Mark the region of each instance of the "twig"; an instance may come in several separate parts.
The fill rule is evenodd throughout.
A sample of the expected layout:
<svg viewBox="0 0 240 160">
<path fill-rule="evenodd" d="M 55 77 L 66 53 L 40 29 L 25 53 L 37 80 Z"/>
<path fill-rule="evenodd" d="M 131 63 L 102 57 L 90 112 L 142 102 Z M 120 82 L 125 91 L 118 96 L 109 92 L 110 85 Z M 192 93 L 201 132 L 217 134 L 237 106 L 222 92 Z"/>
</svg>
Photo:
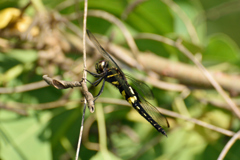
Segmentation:
<svg viewBox="0 0 240 160">
<path fill-rule="evenodd" d="M 162 108 L 158 108 L 158 109 L 161 113 L 170 117 L 172 117 L 182 119 L 198 125 L 209 129 L 218 132 L 227 136 L 233 136 L 235 133 L 231 131 L 224 129 L 215 126 L 199 120 L 194 118 L 190 118 L 186 116 L 182 115 L 172 111 L 167 110 Z M 69 102 L 69 101 L 62 99 L 57 101 L 48 103 L 36 104 L 28 105 L 30 104 L 15 103 L 15 105 L 17 105 L 21 107 L 28 107 L 30 108 L 39 110 L 40 109 L 45 109 L 61 107 L 65 105 L 68 105 L 69 103 L 74 104 L 76 103 L 77 104 L 82 102 L 82 100 L 78 100 Z M 97 104 L 98 103 L 107 103 L 115 105 L 121 105 L 131 107 L 127 101 L 119 99 L 107 98 L 98 98 Z M 112 110 L 104 110 L 104 113 L 108 113 L 112 112 Z"/>
<path fill-rule="evenodd" d="M 153 39 L 159 41 L 160 41 L 167 44 L 175 47 L 191 60 L 195 63 L 195 64 L 208 80 L 212 85 L 224 99 L 228 104 L 230 107 L 238 117 L 239 119 L 240 117 L 240 110 L 236 105 L 224 91 L 220 85 L 219 84 L 207 70 L 193 55 L 186 47 L 182 45 L 181 41 L 179 40 L 176 42 L 172 41 L 174 40 L 168 39 L 168 38 L 153 34 L 141 34 L 142 39 L 144 37 L 149 39 Z M 191 73 L 193 73 L 192 71 Z"/>
<path fill-rule="evenodd" d="M 231 147 L 236 141 L 238 139 L 240 139 L 240 131 L 238 131 L 228 142 L 225 146 L 218 158 L 217 160 L 223 160 L 227 153 Z"/>
<path fill-rule="evenodd" d="M 206 88 L 213 88 L 213 86 L 206 77 L 197 67 L 179 62 L 174 62 L 165 58 L 157 56 L 157 55 L 149 53 L 147 54 L 141 54 L 140 52 L 139 56 L 139 60 L 143 65 L 145 70 L 150 70 L 156 72 L 157 74 L 177 79 L 183 84 L 184 84 L 195 87 Z M 236 82 L 240 81 L 240 76 L 236 75 L 231 75 L 220 72 L 211 72 L 211 74 L 216 80 L 223 88 L 231 93 L 235 94 L 239 94 L 240 92 L 240 84 Z"/>
<path fill-rule="evenodd" d="M 139 52 L 138 48 L 132 36 L 129 31 L 123 23 L 118 18 L 111 14 L 107 12 L 99 10 L 89 10 L 88 13 L 89 16 L 100 17 L 108 21 L 109 21 L 114 24 L 117 25 L 122 32 L 125 38 L 125 39 L 127 42 L 132 51 L 133 56 L 137 59 L 138 56 L 137 56 Z M 139 65 L 138 68 L 140 67 Z"/>
<path fill-rule="evenodd" d="M 90 129 L 91 127 L 96 120 L 96 116 L 92 114 L 93 115 L 89 115 L 89 116 L 86 120 L 84 124 L 85 124 L 85 126 L 83 134 L 83 141 L 84 145 L 87 149 L 92 150 L 99 151 L 99 143 L 91 142 L 89 141 L 89 137 L 90 133 L 89 135 Z"/>
<path fill-rule="evenodd" d="M 210 20 L 215 20 L 226 15 L 231 14 L 235 12 L 238 12 L 239 11 L 240 3 L 239 1 L 225 1 L 227 2 L 220 3 L 220 4 L 209 9 L 204 12 L 206 13 L 201 13 L 205 15 L 203 16 Z M 195 18 L 198 19 L 198 18 L 199 17 Z"/>
<path fill-rule="evenodd" d="M 132 36 L 129 31 L 121 20 L 118 19 L 118 18 L 111 14 L 107 12 L 100 10 L 89 10 L 88 12 L 88 16 L 90 16 L 99 17 L 104 19 L 116 25 L 121 30 L 123 35 L 124 35 L 125 39 L 129 46 L 132 52 L 129 52 L 136 58 L 134 59 L 138 59 L 138 56 L 137 56 L 139 52 L 138 48 Z M 71 20 L 78 18 L 82 15 L 79 12 L 78 14 L 74 13 L 73 15 L 68 16 L 67 20 L 68 19 L 72 19 Z M 72 24 L 68 22 L 67 25 L 72 31 L 76 32 L 78 30 L 77 27 Z M 136 64 L 135 67 L 140 68 L 142 67 L 139 64 L 135 63 Z"/>
<path fill-rule="evenodd" d="M 80 9 L 79 5 L 80 7 L 79 2 L 82 0 L 75 0 L 75 12 L 78 16 L 79 18 L 80 16 L 78 15 L 81 15 Z M 86 19 L 85 14 L 85 9 L 84 12 L 84 20 L 83 18 L 84 22 L 82 23 L 86 23 L 86 22 L 85 19 L 86 21 L 85 17 Z M 78 17 L 78 25 L 81 25 L 80 17 L 79 19 Z M 82 26 L 85 27 L 84 29 L 86 29 L 86 26 L 87 25 Z M 83 45 L 84 45 L 84 44 L 83 43 Z"/>
<path fill-rule="evenodd" d="M 139 51 L 137 46 L 132 36 L 129 31 L 126 27 L 123 22 L 113 15 L 107 12 L 100 10 L 89 10 L 88 12 L 88 16 L 90 16 L 99 17 L 104 19 L 116 25 L 121 31 L 124 36 L 126 41 L 131 49 L 132 52 L 130 53 L 134 55 L 136 58 Z M 74 20 L 73 19 L 79 18 L 80 14 L 76 15 L 76 13 L 72 14 L 74 15 L 70 15 L 70 16 L 68 19 Z M 73 26 L 71 26 L 73 31 L 73 29 L 76 30 Z"/>
<path fill-rule="evenodd" d="M 167 110 L 162 108 L 158 108 L 159 111 L 165 115 L 176 118 L 182 119 L 196 124 L 200 126 L 202 126 L 211 130 L 213 130 L 222 134 L 229 136 L 233 136 L 235 133 L 231 131 L 224 129 L 215 126 L 199 120 L 194 118 L 190 118 L 186 116 L 182 115 L 172 111 Z M 120 100 L 105 98 L 99 98 L 97 102 L 105 103 L 109 103 L 118 105 L 131 106 L 124 100 Z"/>
<path fill-rule="evenodd" d="M 229 105 L 230 107 L 238 117 L 239 119 L 240 117 L 240 110 L 227 94 L 225 92 L 221 86 L 219 84 L 208 71 L 193 55 L 186 47 L 182 45 L 180 41 L 177 41 L 175 45 L 182 53 L 195 63 L 195 64 L 202 72 L 214 87 L 218 92 L 224 99 Z"/>
<path fill-rule="evenodd" d="M 38 12 L 42 14 L 44 13 L 42 12 L 46 12 L 46 9 L 42 2 L 43 1 L 35 0 L 31 0 L 32 4 L 36 10 Z"/>
<path fill-rule="evenodd" d="M 161 81 L 155 78 L 147 77 L 143 79 L 141 79 L 137 77 L 137 79 L 142 80 L 144 81 L 142 82 L 146 82 L 152 85 L 157 88 L 166 90 L 171 91 L 176 91 L 181 92 L 187 89 L 188 89 L 188 87 L 184 85 L 180 84 L 176 84 L 167 82 Z"/>
<path fill-rule="evenodd" d="M 170 111 L 162 108 L 158 108 L 158 110 L 162 113 L 171 117 L 183 119 L 187 121 L 191 122 L 203 127 L 210 129 L 225 135 L 229 136 L 233 136 L 235 133 L 231 131 L 224 129 L 215 126 L 199 120 L 194 118 L 190 118 L 186 116 L 179 114 L 175 112 Z"/>
<path fill-rule="evenodd" d="M 45 87 L 49 86 L 43 81 L 38 81 L 40 82 L 36 82 L 20 86 L 13 88 L 0 88 L 0 94 L 8 94 L 17 93 L 29 91 L 42 88 Z"/>
<path fill-rule="evenodd" d="M 1 109 L 5 109 L 10 111 L 15 112 L 18 114 L 25 116 L 29 115 L 28 114 L 24 109 L 16 108 L 13 107 L 7 104 L 0 103 L 0 107 Z"/>
<path fill-rule="evenodd" d="M 67 1 L 62 1 L 62 2 L 55 6 L 55 10 L 61 11 L 62 10 L 68 7 L 75 5 L 76 1 L 75 3 L 75 0 L 65 0 Z"/>
<path fill-rule="evenodd" d="M 80 150 L 82 138 L 83 132 L 83 128 L 85 113 L 86 107 L 86 103 L 84 103 L 84 107 L 83 112 L 81 123 L 80 131 L 78 141 L 77 149 L 75 157 L 75 160 L 78 160 Z"/>
<path fill-rule="evenodd" d="M 86 84 L 87 73 L 86 68 L 87 64 L 86 66 L 86 29 L 87 17 L 88 1 L 89 0 L 85 0 L 84 6 L 84 10 L 83 27 L 83 55 L 84 67 L 83 80 L 84 78 L 83 85 L 83 90 L 85 90 L 85 93 L 89 93 Z M 75 159 L 76 160 L 78 160 L 81 144 L 82 137 L 83 131 L 84 120 L 86 104 L 86 99 L 89 97 L 85 97 L 84 103 L 84 107 L 82 119 L 80 131 L 78 143 Z M 92 101 L 92 103 L 95 103 L 93 101 Z M 91 104 L 93 105 L 95 104 L 93 104 Z"/>
<path fill-rule="evenodd" d="M 187 29 L 190 36 L 191 40 L 194 44 L 198 44 L 199 42 L 199 38 L 195 29 L 195 28 L 192 23 L 188 16 L 186 14 L 174 1 L 170 0 L 162 0 L 162 2 L 163 2 L 178 15 L 181 19 L 185 25 Z"/>
<path fill-rule="evenodd" d="M 85 80 L 79 81 L 81 82 L 77 81 L 72 82 L 60 80 L 51 78 L 46 75 L 44 75 L 43 78 L 46 82 L 47 83 L 52 86 L 53 86 L 58 89 L 64 89 L 76 87 L 82 87 L 83 91 L 83 94 L 86 99 L 86 101 L 87 101 L 90 112 L 93 113 L 94 111 L 94 99 L 93 95 L 89 92 L 85 82 L 83 81 Z"/>
<path fill-rule="evenodd" d="M 48 77 L 47 75 L 43 75 L 43 78 L 45 81 L 46 82 L 50 85 L 53 86 L 58 89 L 64 89 L 76 87 L 82 87 L 82 82 L 76 81 L 73 82 L 60 80 Z"/>
<path fill-rule="evenodd" d="M 22 17 L 26 10 L 31 4 L 31 1 L 30 1 L 22 8 L 21 9 L 21 15 L 20 13 L 19 17 Z"/>
<path fill-rule="evenodd" d="M 127 6 L 127 7 L 123 12 L 121 16 L 121 19 L 125 20 L 131 12 L 133 9 L 134 11 L 134 7 L 135 8 L 142 3 L 148 0 L 136 0 L 134 1 Z"/>
</svg>

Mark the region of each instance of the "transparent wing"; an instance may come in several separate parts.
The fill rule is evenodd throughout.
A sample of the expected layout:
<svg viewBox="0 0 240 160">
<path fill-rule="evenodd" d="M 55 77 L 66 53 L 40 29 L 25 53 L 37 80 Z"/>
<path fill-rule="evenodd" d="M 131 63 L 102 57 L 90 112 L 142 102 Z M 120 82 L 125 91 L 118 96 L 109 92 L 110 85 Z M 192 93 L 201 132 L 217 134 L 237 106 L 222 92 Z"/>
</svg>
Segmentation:
<svg viewBox="0 0 240 160">
<path fill-rule="evenodd" d="M 127 74 L 125 74 L 126 77 L 135 90 L 142 96 L 145 98 L 150 99 L 154 99 L 154 96 L 151 89 L 150 88 L 147 84 L 143 82 L 138 80 Z"/>
<path fill-rule="evenodd" d="M 112 63 L 111 65 L 116 67 L 122 72 L 118 65 L 117 64 L 113 59 L 107 52 L 108 51 L 104 51 L 106 50 L 101 46 L 97 40 L 89 30 L 85 30 L 87 31 L 87 34 L 89 38 L 93 43 L 97 49 L 105 59 L 106 60 L 110 62 L 111 63 Z"/>
<path fill-rule="evenodd" d="M 170 126 L 168 122 L 168 121 L 165 116 L 161 114 L 159 110 L 154 106 L 142 97 L 140 96 L 142 95 L 138 95 L 141 102 L 140 103 L 144 110 L 151 116 L 153 120 L 157 122 L 160 126 L 169 128 Z"/>
</svg>

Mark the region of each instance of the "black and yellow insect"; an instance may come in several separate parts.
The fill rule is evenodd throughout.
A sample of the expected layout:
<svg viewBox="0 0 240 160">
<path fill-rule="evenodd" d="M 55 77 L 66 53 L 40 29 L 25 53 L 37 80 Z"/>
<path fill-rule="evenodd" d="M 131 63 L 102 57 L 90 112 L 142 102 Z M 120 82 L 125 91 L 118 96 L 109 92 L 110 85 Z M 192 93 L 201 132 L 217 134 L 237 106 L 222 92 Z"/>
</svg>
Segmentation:
<svg viewBox="0 0 240 160">
<path fill-rule="evenodd" d="M 101 89 L 95 99 L 96 100 L 100 95 L 103 91 L 105 83 L 105 81 L 109 82 L 117 88 L 118 88 L 123 97 L 130 103 L 133 108 L 137 110 L 139 114 L 145 118 L 148 122 L 160 132 L 166 136 L 167 136 L 166 132 L 163 130 L 162 126 L 167 127 L 169 127 L 169 124 L 166 118 L 160 113 L 156 107 L 152 105 L 139 94 L 137 93 L 141 93 L 147 97 L 153 97 L 153 95 L 149 87 L 144 83 L 124 74 L 117 64 L 113 59 L 102 47 L 96 39 L 88 29 L 87 32 L 89 38 L 93 43 L 97 49 L 102 55 L 105 59 L 97 63 L 96 64 L 95 68 L 96 68 L 97 73 L 93 73 L 88 71 L 90 74 L 99 79 L 92 83 L 95 87 L 96 86 L 102 81 L 103 81 L 103 85 L 102 85 Z M 134 85 L 132 86 L 135 86 L 133 87 L 129 85 L 127 79 L 132 81 Z M 134 88 L 134 87 L 139 91 L 141 92 L 137 92 Z"/>
</svg>

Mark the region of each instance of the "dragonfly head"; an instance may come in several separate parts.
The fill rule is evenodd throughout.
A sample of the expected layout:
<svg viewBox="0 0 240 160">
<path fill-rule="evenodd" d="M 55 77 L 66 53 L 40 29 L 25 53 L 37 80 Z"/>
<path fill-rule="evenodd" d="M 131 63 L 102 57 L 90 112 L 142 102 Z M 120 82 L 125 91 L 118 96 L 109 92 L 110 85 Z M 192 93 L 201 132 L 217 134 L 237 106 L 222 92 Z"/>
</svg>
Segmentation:
<svg viewBox="0 0 240 160">
<path fill-rule="evenodd" d="M 99 74 L 105 71 L 105 70 L 108 66 L 108 62 L 104 60 L 101 61 L 100 60 L 97 64 L 96 62 L 95 68 L 98 74 Z"/>
</svg>

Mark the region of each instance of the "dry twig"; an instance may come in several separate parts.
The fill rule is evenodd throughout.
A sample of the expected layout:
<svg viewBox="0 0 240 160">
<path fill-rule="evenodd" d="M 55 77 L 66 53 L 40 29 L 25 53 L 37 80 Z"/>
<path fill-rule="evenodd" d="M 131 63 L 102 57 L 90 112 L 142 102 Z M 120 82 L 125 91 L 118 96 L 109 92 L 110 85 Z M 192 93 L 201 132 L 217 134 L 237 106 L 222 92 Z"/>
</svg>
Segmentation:
<svg viewBox="0 0 240 160">
<path fill-rule="evenodd" d="M 64 89 L 76 87 L 82 87 L 83 91 L 83 93 L 88 103 L 88 106 L 91 113 L 95 112 L 94 111 L 94 98 L 90 92 L 89 92 L 85 82 L 83 80 L 79 82 L 79 81 L 70 82 L 68 81 L 59 80 L 51 78 L 46 75 L 44 75 L 43 78 L 46 82 L 47 83 L 52 86 L 53 86 L 58 89 Z"/>
<path fill-rule="evenodd" d="M 234 135 L 226 145 L 219 156 L 217 160 L 223 160 L 227 153 L 231 147 L 236 141 L 238 139 L 240 139 L 240 131 L 239 131 L 235 134 Z"/>
<path fill-rule="evenodd" d="M 86 66 L 86 41 L 85 43 L 86 39 L 86 31 L 87 17 L 88 1 L 89 0 L 85 0 L 84 3 L 84 10 L 83 27 L 83 54 L 84 68 L 84 72 L 83 77 L 84 81 L 83 85 L 83 89 L 85 93 L 85 94 L 89 93 L 86 84 L 87 73 L 86 68 L 87 64 Z M 89 96 L 86 96 L 84 102 L 84 107 L 82 119 L 81 124 L 79 137 L 77 149 L 76 153 L 75 160 L 78 160 L 80 149 L 82 137 L 83 131 L 84 120 L 86 104 L 86 100 L 87 100 L 89 104 L 90 102 L 88 100 Z M 91 101 L 92 105 L 91 103 L 92 106 L 94 102 L 92 101 Z M 78 13 L 79 15 L 79 12 Z"/>
</svg>

